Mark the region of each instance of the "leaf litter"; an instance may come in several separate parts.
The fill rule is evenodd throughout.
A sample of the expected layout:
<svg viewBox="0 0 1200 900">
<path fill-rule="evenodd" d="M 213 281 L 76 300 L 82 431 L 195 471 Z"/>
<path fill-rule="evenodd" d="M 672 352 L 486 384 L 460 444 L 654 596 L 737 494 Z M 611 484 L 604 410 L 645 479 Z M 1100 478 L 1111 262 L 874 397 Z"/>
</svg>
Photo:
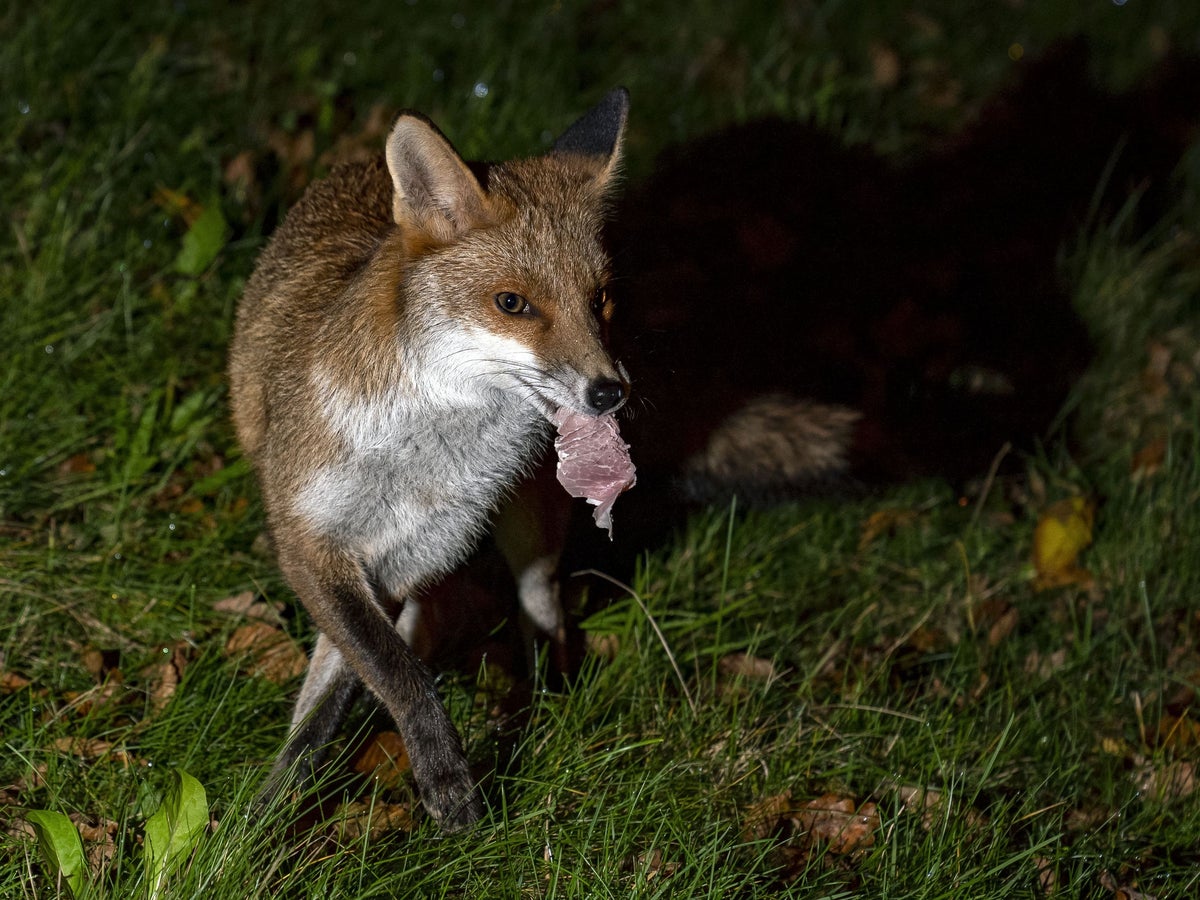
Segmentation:
<svg viewBox="0 0 1200 900">
<path fill-rule="evenodd" d="M 853 796 L 831 792 L 809 800 L 796 802 L 789 788 L 781 793 L 763 798 L 750 805 L 743 816 L 742 839 L 747 842 L 772 838 L 776 841 L 771 854 L 773 862 L 781 869 L 781 878 L 786 884 L 794 881 L 811 866 L 847 869 L 860 859 L 874 846 L 881 822 L 877 805 L 870 801 L 859 802 Z"/>
</svg>

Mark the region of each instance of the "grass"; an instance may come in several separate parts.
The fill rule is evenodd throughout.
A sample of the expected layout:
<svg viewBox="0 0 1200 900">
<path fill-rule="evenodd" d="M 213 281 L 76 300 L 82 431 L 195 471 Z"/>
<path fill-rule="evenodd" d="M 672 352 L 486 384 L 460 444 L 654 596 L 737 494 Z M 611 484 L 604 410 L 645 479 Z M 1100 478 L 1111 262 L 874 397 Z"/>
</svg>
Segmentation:
<svg viewBox="0 0 1200 900">
<path fill-rule="evenodd" d="M 899 159 L 969 121 L 985 97 L 1055 37 L 1081 30 L 1093 41 L 1095 70 L 1115 88 L 1135 83 L 1164 44 L 1200 51 L 1200 18 L 1192 3 L 1009 6 L 782 4 L 773 16 L 728 4 L 508 4 L 469 6 L 426 1 L 379 7 L 159 5 L 131 14 L 104 0 L 84 5 L 51 2 L 0 12 L 0 210 L 0 675 L 24 678 L 0 688 L 0 896 L 57 895 L 19 821 L 24 808 L 49 808 L 115 822 L 99 895 L 141 896 L 136 841 L 172 766 L 203 782 L 219 824 L 171 883 L 171 896 L 376 897 L 836 896 L 980 898 L 1045 895 L 1038 873 L 1053 871 L 1059 896 L 1111 897 L 1119 886 L 1157 897 L 1194 896 L 1200 881 L 1200 795 L 1171 777 L 1193 769 L 1200 570 L 1193 541 L 1200 528 L 1195 387 L 1197 177 L 1194 148 L 1164 222 L 1144 236 L 1103 222 L 1064 247 L 1064 269 L 1099 352 L 1069 409 L 1082 440 L 1071 453 L 1056 441 L 980 496 L 931 480 L 839 502 L 816 500 L 768 511 L 702 510 L 671 545 L 649 549 L 631 587 L 583 625 L 603 646 L 565 692 L 534 692 L 512 720 L 496 717 L 511 685 L 494 667 L 448 674 L 446 698 L 488 783 L 489 815 L 469 836 L 440 836 L 427 822 L 382 833 L 288 830 L 282 815 L 250 816 L 249 799 L 283 736 L 296 683 L 250 676 L 226 643 L 241 623 L 212 604 L 247 589 L 290 605 L 288 590 L 256 544 L 264 519 L 226 418 L 223 360 L 235 303 L 265 234 L 338 137 L 363 131 L 374 105 L 420 107 L 441 124 L 466 154 L 499 157 L 536 150 L 609 84 L 627 83 L 635 100 L 628 169 L 638 179 L 660 148 L 730 121 L 781 113 Z M 1085 563 L 1096 582 L 1035 593 L 1029 561 L 1038 517 L 1051 501 L 1081 492 L 1103 499 Z M 877 823 L 855 840 L 805 838 L 821 828 L 807 803 L 819 797 L 874 806 Z M 196 272 L 178 262 L 190 219 L 215 207 L 229 224 L 217 256 Z M 1165 450 L 1156 475 L 1130 478 L 1134 455 L 1160 437 Z M 881 46 L 903 61 L 905 77 L 888 85 L 871 66 Z M 246 150 L 259 168 L 242 188 L 224 178 L 228 163 Z M 313 152 L 265 153 L 268 141 L 309 133 Z M 1157 351 L 1169 359 L 1156 394 L 1145 385 Z M 894 510 L 891 527 L 864 541 L 865 522 Z M 289 606 L 284 627 L 300 642 L 312 636 Z M 412 801 L 404 780 L 377 802 Z M 737 665 L 733 652 L 771 666 Z"/>
</svg>

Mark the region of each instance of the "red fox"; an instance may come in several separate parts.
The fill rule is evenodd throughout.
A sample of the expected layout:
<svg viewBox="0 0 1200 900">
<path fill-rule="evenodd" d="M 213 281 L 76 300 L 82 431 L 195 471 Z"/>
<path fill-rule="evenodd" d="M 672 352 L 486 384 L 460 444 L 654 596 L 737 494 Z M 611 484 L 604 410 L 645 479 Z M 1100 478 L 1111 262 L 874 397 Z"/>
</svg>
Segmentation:
<svg viewBox="0 0 1200 900">
<path fill-rule="evenodd" d="M 268 796 L 311 774 L 363 684 L 381 700 L 402 733 L 425 808 L 445 829 L 461 828 L 483 812 L 457 733 L 438 697 L 432 675 L 406 642 L 418 614 L 413 592 L 460 563 L 486 528 L 493 510 L 534 462 L 554 416 L 609 415 L 627 400 L 630 380 L 606 348 L 609 262 L 600 239 L 617 173 L 628 109 L 627 92 L 617 88 L 565 131 L 545 156 L 471 168 L 433 124 L 417 113 L 402 113 L 389 135 L 383 159 L 339 168 L 307 191 L 266 245 L 240 303 L 229 366 L 233 418 L 241 445 L 256 469 L 281 570 L 320 631 L 293 716 L 291 734 L 266 783 Z M 529 568 L 536 589 L 523 592 L 526 617 L 542 631 L 561 629 L 562 612 L 537 570 L 537 540 L 513 542 L 510 555 L 518 569 Z"/>
</svg>

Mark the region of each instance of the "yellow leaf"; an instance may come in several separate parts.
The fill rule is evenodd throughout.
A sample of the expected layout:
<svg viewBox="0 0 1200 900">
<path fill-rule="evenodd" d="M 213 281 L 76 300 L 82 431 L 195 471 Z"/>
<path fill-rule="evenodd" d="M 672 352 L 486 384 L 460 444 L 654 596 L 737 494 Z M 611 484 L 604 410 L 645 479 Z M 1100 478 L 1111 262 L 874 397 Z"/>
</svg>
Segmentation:
<svg viewBox="0 0 1200 900">
<path fill-rule="evenodd" d="M 1094 501 L 1081 495 L 1056 502 L 1043 512 L 1035 528 L 1033 546 L 1033 560 L 1037 575 L 1034 583 L 1035 589 L 1039 590 L 1071 584 L 1089 585 L 1092 580 L 1091 574 L 1077 564 L 1078 554 L 1091 543 L 1095 509 Z"/>
</svg>

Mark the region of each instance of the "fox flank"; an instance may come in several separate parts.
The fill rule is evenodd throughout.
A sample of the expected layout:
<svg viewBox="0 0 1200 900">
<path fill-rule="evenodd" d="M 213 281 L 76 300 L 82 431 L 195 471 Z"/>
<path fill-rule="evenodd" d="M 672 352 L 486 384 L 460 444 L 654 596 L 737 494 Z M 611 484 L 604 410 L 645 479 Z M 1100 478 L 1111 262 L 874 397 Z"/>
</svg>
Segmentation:
<svg viewBox="0 0 1200 900">
<path fill-rule="evenodd" d="M 444 828 L 461 828 L 481 817 L 482 807 L 457 734 L 436 692 L 432 674 L 408 646 L 420 613 L 414 593 L 464 560 L 506 496 L 536 497 L 536 492 L 514 489 L 546 444 L 552 416 L 607 416 L 626 402 L 628 379 L 606 349 L 609 261 L 599 240 L 619 162 L 629 98 L 618 88 L 573 124 L 544 156 L 470 168 L 431 122 L 412 112 L 399 116 L 380 160 L 340 168 L 308 190 L 267 243 L 241 301 L 229 360 L 232 412 L 240 443 L 256 469 L 281 570 L 320 632 L 293 717 L 291 733 L 264 789 L 264 797 L 290 790 L 313 773 L 363 685 L 381 700 L 402 733 L 424 805 Z M 524 620 L 544 638 L 561 639 L 562 611 L 544 573 L 549 563 L 534 540 L 500 539 L 519 581 Z M 527 523 L 529 513 L 503 513 L 498 521 Z"/>
</svg>

